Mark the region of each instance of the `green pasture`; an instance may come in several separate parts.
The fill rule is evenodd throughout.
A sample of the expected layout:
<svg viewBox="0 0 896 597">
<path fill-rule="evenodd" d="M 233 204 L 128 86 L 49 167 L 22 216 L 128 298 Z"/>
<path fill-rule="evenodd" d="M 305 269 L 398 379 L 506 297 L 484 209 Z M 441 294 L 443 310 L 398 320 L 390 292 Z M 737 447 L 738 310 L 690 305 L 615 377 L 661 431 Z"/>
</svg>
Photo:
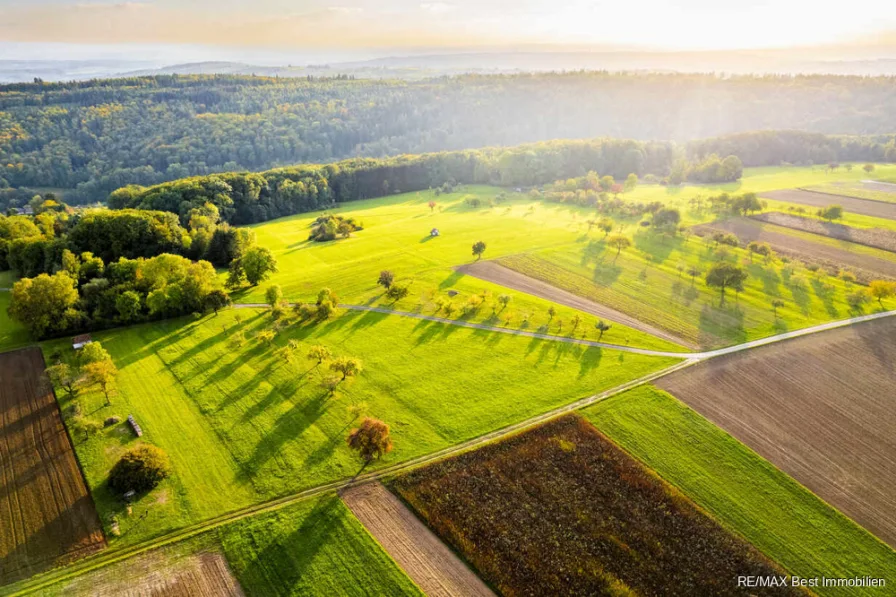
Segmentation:
<svg viewBox="0 0 896 597">
<path fill-rule="evenodd" d="M 732 437 L 668 394 L 651 386 L 641 386 L 588 408 L 582 413 L 615 442 L 653 469 L 663 478 L 680 489 L 721 523 L 750 542 L 793 574 L 803 577 L 886 577 L 887 588 L 876 591 L 872 589 L 824 588 L 813 589 L 820 595 L 886 595 L 896 580 L 896 552 Z"/>
<path fill-rule="evenodd" d="M 0 291 L 0 352 L 17 348 L 29 344 L 31 341 L 30 335 L 25 327 L 18 322 L 10 318 L 7 312 L 10 302 L 10 293 L 5 291 Z"/>
<path fill-rule="evenodd" d="M 294 596 L 325 596 L 338 595 L 355 596 L 406 595 L 423 596 L 421 592 L 369 534 L 335 494 L 326 494 L 310 501 L 272 513 L 256 516 L 225 527 L 220 533 L 225 555 L 247 596 L 289 595 Z"/>
<path fill-rule="evenodd" d="M 120 500 L 106 486 L 107 473 L 123 451 L 137 442 L 123 421 L 88 439 L 73 432 L 76 449 L 106 528 L 117 515 L 123 536 L 115 541 L 130 543 L 260 501 L 358 474 L 363 465 L 344 443 L 348 431 L 365 414 L 382 419 L 391 426 L 396 449 L 374 467 L 406 460 L 456 444 L 673 364 L 674 360 L 508 335 L 376 313 L 345 312 L 324 324 L 285 324 L 270 345 L 255 335 L 274 326 L 269 312 L 258 309 L 231 309 L 195 320 L 172 320 L 93 334 L 111 354 L 120 371 L 117 391 L 107 408 L 101 393 L 94 390 L 77 397 L 83 414 L 96 421 L 133 414 L 144 430 L 143 440 L 161 446 L 171 457 L 175 474 L 137 502 L 129 516 Z M 365 368 L 358 378 L 341 383 L 332 396 L 320 384 L 328 370 L 305 357 L 313 343 L 328 346 L 336 356 L 360 357 Z M 44 344 L 45 353 L 72 354 L 66 339 Z M 284 349 L 292 339 L 299 343 L 291 363 L 286 361 Z M 65 414 L 73 401 L 58 391 Z"/>
</svg>

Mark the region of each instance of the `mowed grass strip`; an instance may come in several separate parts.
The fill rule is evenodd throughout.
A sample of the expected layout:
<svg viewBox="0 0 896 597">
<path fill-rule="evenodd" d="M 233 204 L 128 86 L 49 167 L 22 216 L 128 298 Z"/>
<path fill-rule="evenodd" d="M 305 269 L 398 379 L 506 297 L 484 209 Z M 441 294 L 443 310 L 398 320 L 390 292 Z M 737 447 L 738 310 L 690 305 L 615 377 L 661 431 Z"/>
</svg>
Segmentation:
<svg viewBox="0 0 896 597">
<path fill-rule="evenodd" d="M 794 575 L 806 578 L 825 576 L 829 578 L 886 577 L 887 589 L 814 588 L 820 595 L 889 595 L 896 580 L 896 552 L 735 439 L 668 394 L 652 386 L 641 386 L 585 409 L 583 413 L 599 430 L 683 492 L 722 524 L 742 536 Z"/>
<path fill-rule="evenodd" d="M 420 596 L 424 595 L 378 545 L 335 494 L 326 494 L 313 500 L 272 513 L 256 516 L 228 526 L 220 532 L 224 552 L 246 595 L 264 597 L 272 595 L 309 596 L 401 596 Z"/>
<path fill-rule="evenodd" d="M 269 312 L 258 309 L 232 309 L 196 320 L 182 319 L 93 334 L 111 353 L 122 374 L 111 407 L 103 407 L 103 396 L 95 390 L 79 397 L 91 419 L 133 414 L 146 433 L 142 439 L 166 449 L 172 460 L 173 476 L 135 505 L 133 516 L 124 516 L 122 504 L 104 487 L 109 470 L 123 451 L 138 442 L 122 423 L 89 439 L 77 438 L 76 447 L 105 520 L 116 514 L 124 532 L 119 541 L 129 543 L 254 503 L 357 474 L 363 465 L 345 444 L 348 431 L 366 414 L 390 424 L 396 449 L 374 467 L 399 462 L 445 448 L 674 364 L 675 359 L 650 357 L 484 331 L 378 313 L 343 312 L 332 320 L 318 324 L 287 323 L 269 344 L 257 335 L 275 326 Z M 332 396 L 321 385 L 322 377 L 332 372 L 305 357 L 312 345 L 327 346 L 334 355 L 360 358 L 364 368 L 358 377 L 341 383 Z M 284 354 L 291 340 L 296 345 L 289 363 Z M 48 344 L 47 351 L 64 345 Z"/>
<path fill-rule="evenodd" d="M 499 443 L 412 472 L 393 481 L 393 487 L 439 535 L 463 555 L 498 592 L 505 595 L 613 595 L 646 594 L 693 595 L 749 595 L 755 590 L 737 586 L 737 575 L 773 575 L 782 571 L 740 538 L 727 532 L 687 499 L 599 433 L 589 422 L 577 416 L 568 416 Z M 765 590 L 767 595 L 797 595 L 800 590 L 784 587 Z"/>
<path fill-rule="evenodd" d="M 805 187 L 806 190 L 834 195 L 887 202 L 896 203 L 896 187 L 891 191 L 884 190 L 880 188 L 876 188 L 874 184 L 866 184 L 861 182 L 855 183 L 833 182 Z M 832 199 L 836 202 L 836 197 Z"/>
</svg>

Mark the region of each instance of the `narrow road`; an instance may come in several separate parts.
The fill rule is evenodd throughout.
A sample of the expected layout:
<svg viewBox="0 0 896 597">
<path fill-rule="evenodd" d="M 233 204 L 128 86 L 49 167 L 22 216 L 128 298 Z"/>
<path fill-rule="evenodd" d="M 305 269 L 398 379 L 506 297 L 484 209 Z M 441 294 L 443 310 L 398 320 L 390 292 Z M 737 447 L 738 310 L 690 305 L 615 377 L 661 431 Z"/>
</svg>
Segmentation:
<svg viewBox="0 0 896 597">
<path fill-rule="evenodd" d="M 393 310 L 388 308 L 357 305 L 340 304 L 339 308 L 352 311 L 373 312 L 435 322 L 469 328 L 526 337 L 586 346 L 604 348 L 641 355 L 701 360 L 733 353 L 781 341 L 858 323 L 896 315 L 896 310 L 885 311 L 817 325 L 715 350 L 699 352 L 674 352 L 639 348 L 564 336 L 560 336 L 494 326 L 411 312 Z M 236 308 L 269 308 L 266 303 L 242 303 L 232 305 Z"/>
<path fill-rule="evenodd" d="M 896 310 L 872 314 L 819 325 L 717 350 L 693 353 L 681 353 L 645 350 L 583 340 L 494 327 L 375 307 L 351 305 L 340 305 L 344 310 L 371 311 L 517 335 L 543 338 L 547 340 L 589 345 L 655 356 L 682 358 L 681 362 L 602 392 L 570 403 L 520 422 L 429 454 L 366 473 L 362 470 L 354 477 L 335 481 L 219 516 L 141 543 L 110 552 L 104 552 L 15 585 L 0 588 L 0 595 L 23 595 L 33 593 L 56 583 L 137 555 L 196 536 L 247 517 L 280 509 L 327 492 L 339 490 L 402 473 L 501 439 L 580 409 L 708 359 L 858 323 L 896 315 Z M 235 304 L 235 308 L 250 308 L 269 307 L 266 303 Z"/>
</svg>

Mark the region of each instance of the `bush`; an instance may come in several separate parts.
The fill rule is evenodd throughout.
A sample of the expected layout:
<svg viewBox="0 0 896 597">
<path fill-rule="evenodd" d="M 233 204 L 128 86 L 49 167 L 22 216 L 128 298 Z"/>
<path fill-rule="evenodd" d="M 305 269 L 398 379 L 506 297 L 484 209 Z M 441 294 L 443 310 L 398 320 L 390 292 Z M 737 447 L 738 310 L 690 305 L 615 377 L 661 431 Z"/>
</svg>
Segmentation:
<svg viewBox="0 0 896 597">
<path fill-rule="evenodd" d="M 159 448 L 148 444 L 143 444 L 132 449 L 125 453 L 112 469 L 109 478 L 109 486 L 113 489 L 122 493 L 132 490 L 138 492 L 147 491 L 155 487 L 164 479 L 170 475 L 170 463 L 166 453 Z"/>
</svg>

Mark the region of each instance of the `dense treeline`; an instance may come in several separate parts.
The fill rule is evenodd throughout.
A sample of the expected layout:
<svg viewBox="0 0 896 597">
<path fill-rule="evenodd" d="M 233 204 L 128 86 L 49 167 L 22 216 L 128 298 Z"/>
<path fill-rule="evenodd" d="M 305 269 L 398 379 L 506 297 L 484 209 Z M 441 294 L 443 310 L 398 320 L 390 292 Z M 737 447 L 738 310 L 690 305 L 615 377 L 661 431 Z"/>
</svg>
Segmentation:
<svg viewBox="0 0 896 597">
<path fill-rule="evenodd" d="M 207 203 L 216 206 L 223 221 L 239 224 L 258 222 L 282 216 L 324 208 L 347 201 L 457 184 L 493 184 L 507 186 L 534 186 L 565 178 L 584 176 L 592 170 L 612 179 L 625 179 L 630 175 L 661 174 L 672 171 L 669 181 L 676 183 L 688 178 L 702 182 L 723 182 L 739 179 L 743 170 L 736 155 L 721 160 L 715 154 L 695 162 L 684 160 L 674 144 L 611 139 L 554 141 L 514 147 L 402 156 L 382 159 L 357 158 L 324 165 L 303 165 L 257 173 L 228 173 L 183 179 L 147 188 L 131 186 L 114 191 L 109 198 L 109 206 L 115 209 L 131 208 L 175 212 L 185 219 L 192 210 Z"/>
<path fill-rule="evenodd" d="M 304 162 L 327 162 L 349 157 L 375 157 L 527 143 L 548 139 L 611 136 L 619 138 L 689 140 L 758 129 L 800 129 L 829 134 L 890 134 L 896 128 L 890 108 L 896 101 L 896 86 L 891 78 L 816 76 L 727 77 L 679 74 L 616 74 L 593 72 L 587 73 L 469 76 L 422 81 L 277 79 L 228 76 L 163 76 L 91 82 L 17 84 L 0 87 L 0 187 L 65 188 L 67 202 L 102 201 L 111 190 L 130 184 L 151 185 L 175 179 L 218 172 L 263 169 Z M 725 141 L 733 146 L 694 145 L 697 154 L 739 155 L 746 165 L 807 161 L 896 159 L 892 137 L 878 137 L 870 154 L 856 157 L 839 153 L 857 150 L 852 141 L 805 139 L 798 150 L 783 150 L 773 158 L 763 151 L 762 143 L 780 144 L 774 139 L 751 138 Z M 756 152 L 742 155 L 737 149 L 756 148 Z M 7 204 L 22 199 L 6 197 Z"/>
</svg>

